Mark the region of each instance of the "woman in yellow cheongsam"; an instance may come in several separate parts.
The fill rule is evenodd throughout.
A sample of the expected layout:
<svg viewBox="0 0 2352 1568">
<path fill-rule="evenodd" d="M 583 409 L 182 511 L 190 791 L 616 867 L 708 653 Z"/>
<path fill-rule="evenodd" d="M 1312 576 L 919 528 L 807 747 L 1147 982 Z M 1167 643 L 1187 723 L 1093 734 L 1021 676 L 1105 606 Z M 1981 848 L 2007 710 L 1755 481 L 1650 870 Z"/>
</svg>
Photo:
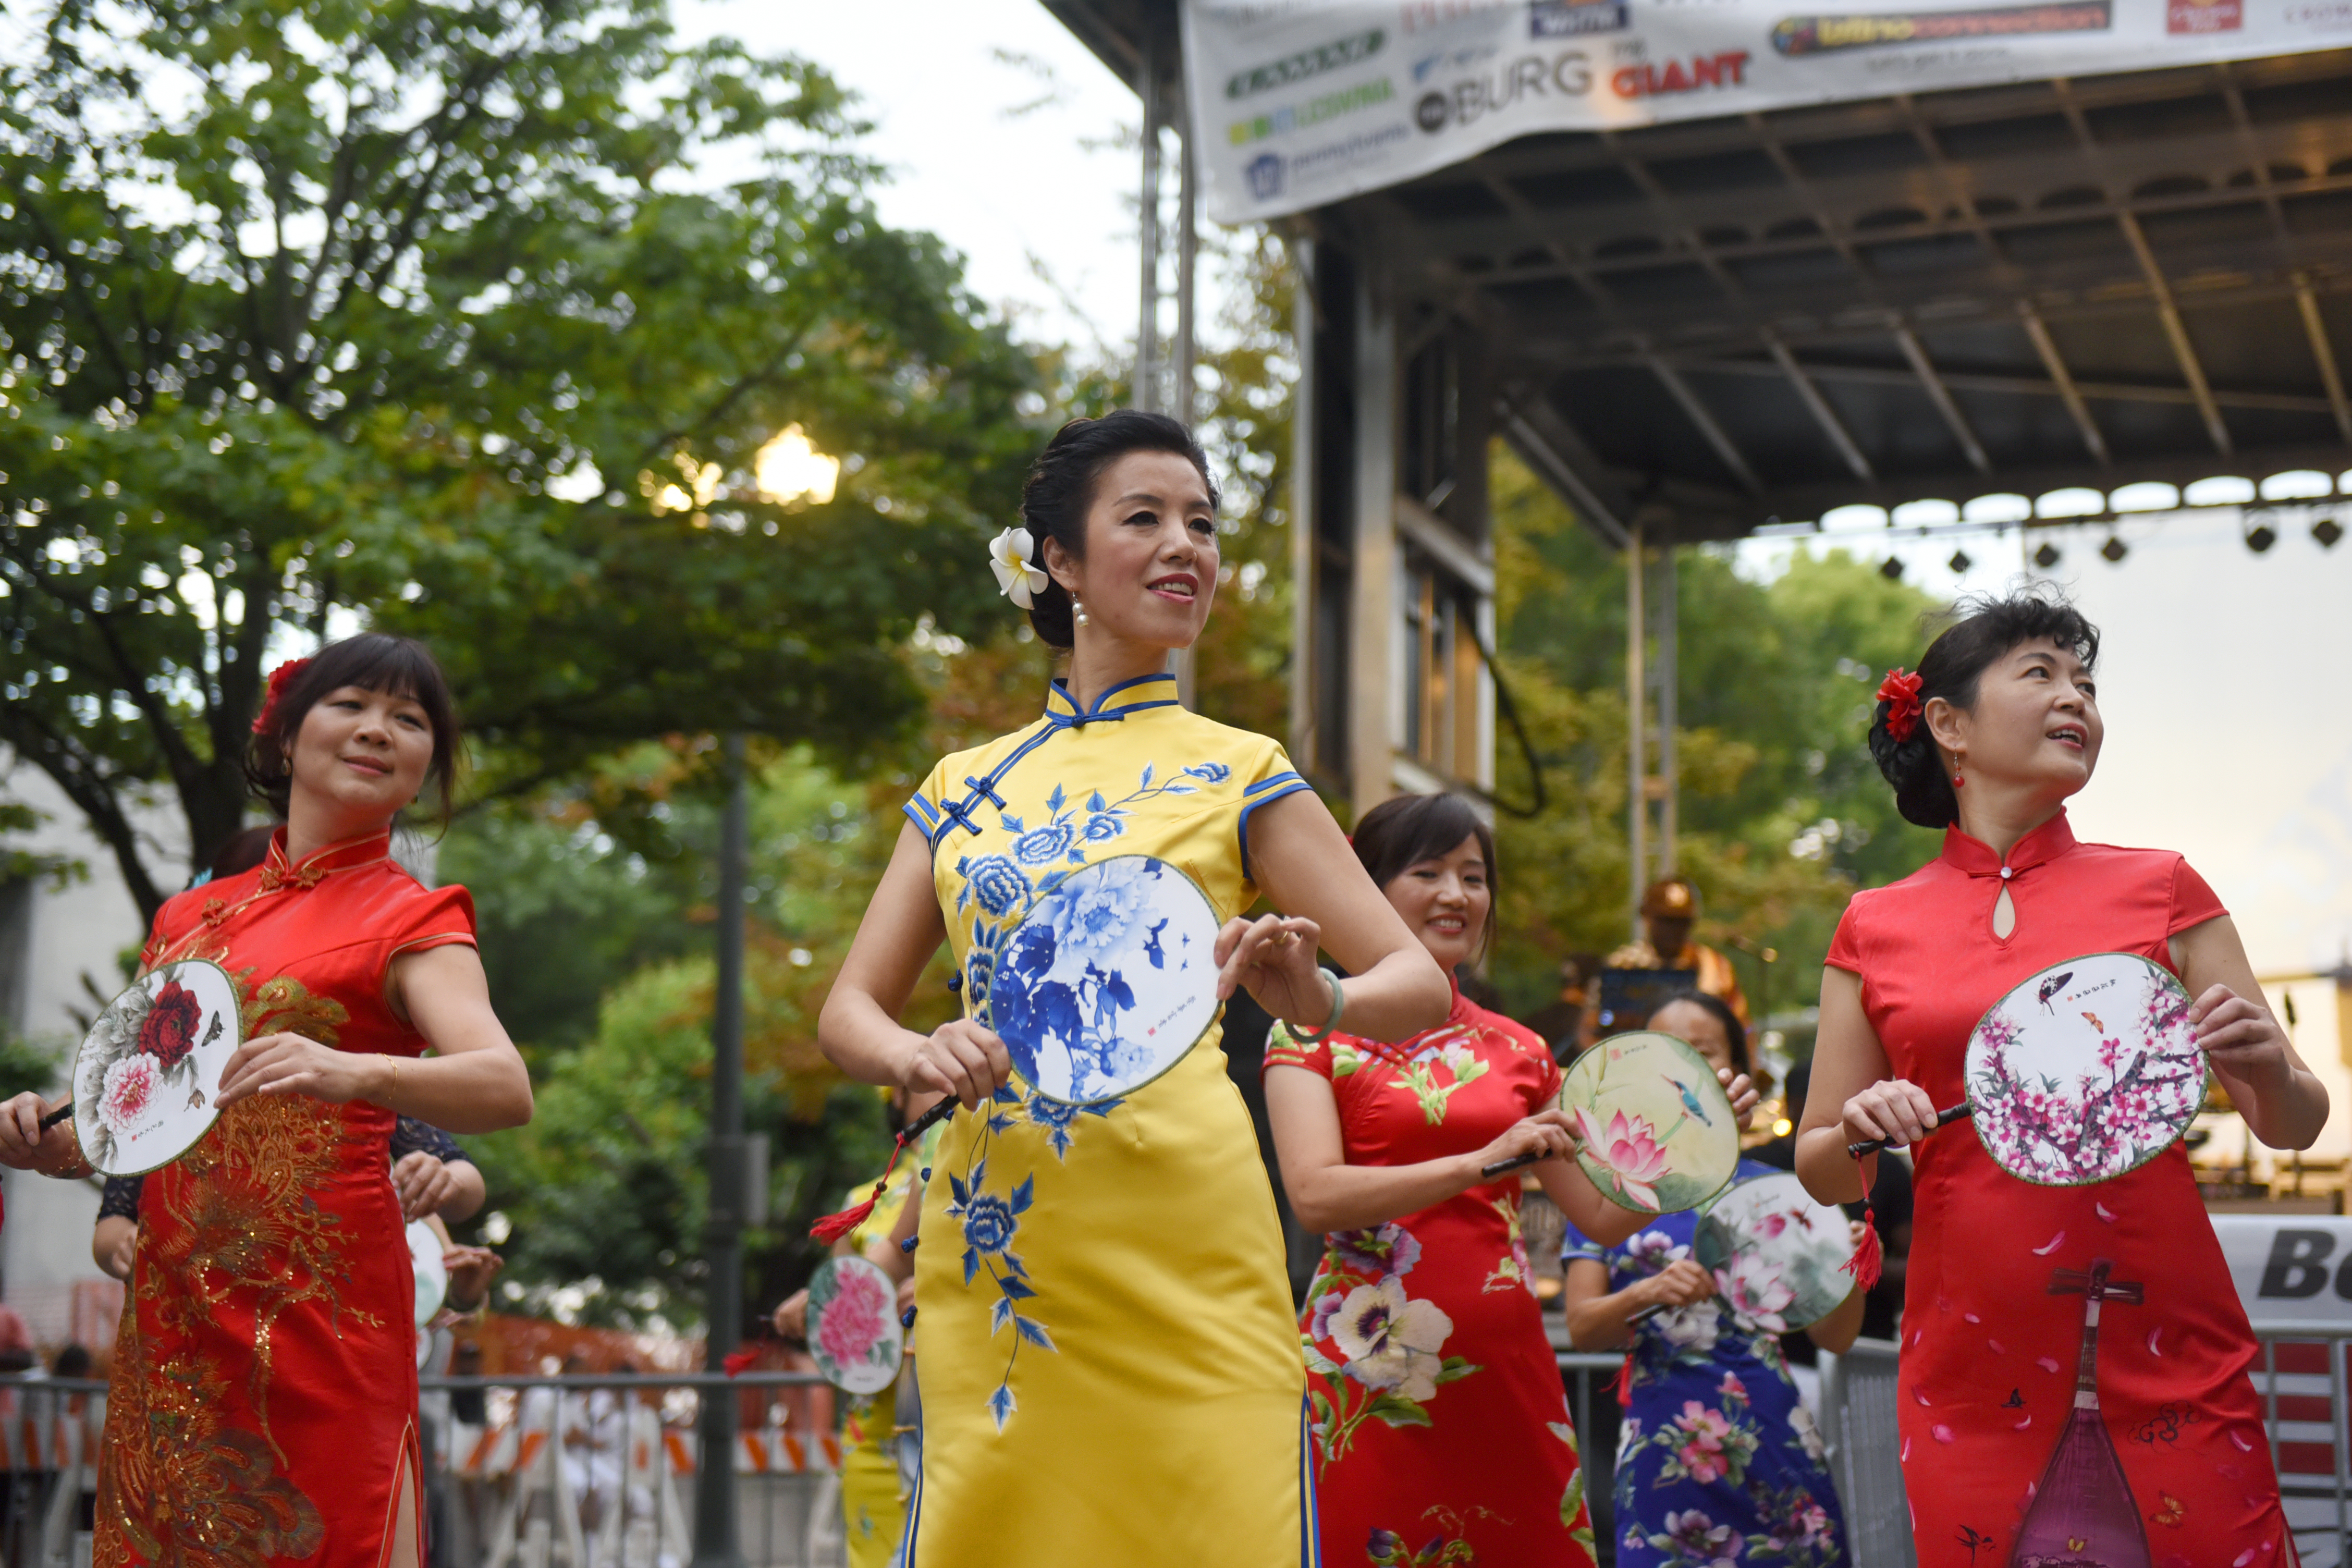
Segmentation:
<svg viewBox="0 0 2352 1568">
<path fill-rule="evenodd" d="M 1332 1025 L 1392 1040 L 1437 1024 L 1452 1001 L 1446 981 L 1365 876 L 1337 826 L 1274 741 L 1206 721 L 1180 706 L 1166 659 L 1202 632 L 1218 577 L 1215 498 L 1199 447 L 1166 416 L 1127 411 L 1064 426 L 1034 465 L 1020 528 L 992 547 L 999 582 L 1070 665 L 1033 724 L 937 764 L 906 810 L 909 819 L 820 1022 L 824 1050 L 853 1077 L 950 1093 L 967 1109 L 950 1121 L 925 1192 L 917 1256 L 925 1435 L 908 1568 L 1017 1568 L 1103 1563 L 1129 1568 L 1289 1568 L 1317 1560 L 1304 1428 L 1304 1381 L 1270 1183 L 1213 1032 L 1171 1069 L 1116 1102 L 1079 1110 L 1037 1097 L 1013 1081 L 1004 1044 L 980 1025 L 999 938 L 1048 878 L 1116 856 L 1151 856 L 1188 874 L 1224 921 L 1214 948 L 1219 998 L 1240 987 L 1304 1033 Z M 919 1036 L 896 1023 L 919 973 L 943 938 L 959 958 L 965 1017 Z M 1342 986 L 1315 965 L 1320 945 L 1353 975 Z M 1242 920 L 1261 891 L 1291 914 Z"/>
</svg>

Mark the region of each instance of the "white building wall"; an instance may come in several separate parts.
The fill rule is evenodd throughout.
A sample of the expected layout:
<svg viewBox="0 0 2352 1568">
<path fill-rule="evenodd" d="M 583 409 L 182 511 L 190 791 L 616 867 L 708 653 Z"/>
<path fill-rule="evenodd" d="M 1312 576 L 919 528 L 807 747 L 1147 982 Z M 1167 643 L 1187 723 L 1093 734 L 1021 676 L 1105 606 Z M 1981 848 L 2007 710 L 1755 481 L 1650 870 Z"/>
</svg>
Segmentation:
<svg viewBox="0 0 2352 1568">
<path fill-rule="evenodd" d="M 37 1046 L 54 1051 L 58 1066 L 53 1093 L 60 1092 L 86 1018 L 123 986 L 122 956 L 134 953 L 145 936 L 138 910 L 107 847 L 89 832 L 80 814 L 37 767 L 0 752 L 0 798 L 31 805 L 47 818 L 36 830 L 11 840 L 17 847 L 80 860 L 89 876 L 61 888 L 37 887 L 32 896 L 24 985 L 9 1024 Z M 63 1182 L 13 1169 L 0 1173 L 6 1214 L 0 1228 L 0 1297 L 24 1316 L 44 1352 L 75 1337 L 109 1343 L 121 1288 L 100 1273 L 91 1259 L 90 1242 L 100 1194 L 98 1181 Z M 167 795 L 139 813 L 139 825 L 151 844 L 149 866 L 167 887 L 175 888 L 187 878 L 185 821 Z"/>
</svg>

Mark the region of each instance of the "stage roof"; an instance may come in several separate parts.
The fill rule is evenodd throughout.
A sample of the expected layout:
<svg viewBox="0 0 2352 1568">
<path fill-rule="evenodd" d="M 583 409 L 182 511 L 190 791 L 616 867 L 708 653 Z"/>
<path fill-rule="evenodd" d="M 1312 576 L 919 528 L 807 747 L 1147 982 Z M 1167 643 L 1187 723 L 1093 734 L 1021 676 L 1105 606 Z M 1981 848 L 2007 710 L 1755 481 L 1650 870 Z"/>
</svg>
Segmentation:
<svg viewBox="0 0 2352 1568">
<path fill-rule="evenodd" d="M 1606 534 L 1643 519 L 1684 540 L 1727 538 L 1861 504 L 1894 510 L 1896 524 L 2007 521 L 2166 508 L 2167 490 L 2220 478 L 2180 499 L 2307 500 L 2352 493 L 2352 412 L 2342 373 L 2352 340 L 2352 49 L 1849 101 L 1627 130 L 1527 136 L 1409 183 L 1352 197 L 1286 222 L 1345 245 L 1379 274 L 1408 345 L 1450 320 L 1479 330 L 1508 438 Z M 1130 84 L 1138 81 L 1144 28 L 1159 28 L 1169 91 L 1176 77 L 1174 5 L 1140 0 L 1047 0 L 1048 7 Z"/>
</svg>

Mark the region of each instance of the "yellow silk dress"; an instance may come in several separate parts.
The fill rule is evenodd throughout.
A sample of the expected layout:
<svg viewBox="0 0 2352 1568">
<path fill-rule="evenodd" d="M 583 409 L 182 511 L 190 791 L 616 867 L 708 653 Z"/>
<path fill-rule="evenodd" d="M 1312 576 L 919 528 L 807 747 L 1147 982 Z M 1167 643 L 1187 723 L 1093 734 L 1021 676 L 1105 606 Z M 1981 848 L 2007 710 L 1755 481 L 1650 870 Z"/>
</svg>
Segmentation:
<svg viewBox="0 0 2352 1568">
<path fill-rule="evenodd" d="M 1291 1568 L 1318 1563 L 1304 1416 L 1305 1381 L 1274 1197 L 1248 1115 L 1213 1029 L 1175 1067 L 1122 1100 L 1081 1110 L 1036 1097 L 1016 1079 L 977 1116 L 960 1110 L 947 1125 L 923 1198 L 916 1269 L 925 1435 L 908 1568 L 1018 1568 L 1101 1563 L 1133 1568 Z M 906 811 L 931 843 L 934 875 L 970 1016 L 983 1016 L 995 946 L 1051 876 L 1116 856 L 1150 855 L 1185 872 L 1224 921 L 1255 902 L 1246 854 L 1251 813 L 1306 786 L 1276 742 L 1195 716 L 1177 703 L 1174 679 L 1160 675 L 1115 687 L 1083 712 L 1055 681 L 1043 718 L 1018 731 L 939 762 Z"/>
</svg>

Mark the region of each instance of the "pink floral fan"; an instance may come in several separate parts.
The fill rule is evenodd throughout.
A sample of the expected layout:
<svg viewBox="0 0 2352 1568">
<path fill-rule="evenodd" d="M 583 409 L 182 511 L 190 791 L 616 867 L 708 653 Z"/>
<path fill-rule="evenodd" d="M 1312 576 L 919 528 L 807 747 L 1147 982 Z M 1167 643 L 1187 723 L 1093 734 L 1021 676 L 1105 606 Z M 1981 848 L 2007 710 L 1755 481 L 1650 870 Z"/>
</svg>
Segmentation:
<svg viewBox="0 0 2352 1568">
<path fill-rule="evenodd" d="M 897 1285 L 880 1268 L 860 1257 L 833 1258 L 819 1268 L 809 1287 L 805 1336 L 821 1374 L 829 1382 L 853 1394 L 870 1395 L 888 1387 L 898 1375 L 904 1349 L 903 1331 L 898 1314 Z"/>
<path fill-rule="evenodd" d="M 45 1125 L 72 1115 L 81 1150 L 96 1169 L 109 1175 L 143 1174 L 178 1159 L 207 1133 L 219 1114 L 215 1105 L 223 1069 L 241 1040 L 239 991 L 226 971 L 206 960 L 184 960 L 157 967 L 131 984 L 95 1020 L 76 1054 L 72 1101 L 45 1117 Z"/>
</svg>

